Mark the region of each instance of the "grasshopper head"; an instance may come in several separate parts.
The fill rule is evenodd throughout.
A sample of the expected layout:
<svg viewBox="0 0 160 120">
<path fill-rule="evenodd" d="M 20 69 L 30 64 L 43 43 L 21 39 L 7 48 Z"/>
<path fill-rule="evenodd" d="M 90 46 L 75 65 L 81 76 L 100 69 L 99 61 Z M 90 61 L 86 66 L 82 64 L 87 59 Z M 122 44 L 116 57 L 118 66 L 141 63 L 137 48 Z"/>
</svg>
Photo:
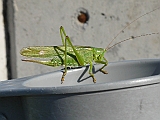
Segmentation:
<svg viewBox="0 0 160 120">
<path fill-rule="evenodd" d="M 94 48 L 93 57 L 95 61 L 102 61 L 105 53 L 107 51 L 105 49 L 101 48 Z"/>
</svg>

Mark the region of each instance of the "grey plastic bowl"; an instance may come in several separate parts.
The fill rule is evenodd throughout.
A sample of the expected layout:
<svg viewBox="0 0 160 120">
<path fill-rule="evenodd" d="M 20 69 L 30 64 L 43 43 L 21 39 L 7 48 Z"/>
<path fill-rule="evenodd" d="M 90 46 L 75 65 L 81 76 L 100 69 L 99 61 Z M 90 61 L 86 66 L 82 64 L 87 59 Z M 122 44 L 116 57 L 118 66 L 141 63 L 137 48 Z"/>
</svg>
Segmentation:
<svg viewBox="0 0 160 120">
<path fill-rule="evenodd" d="M 0 87 L 0 107 L 1 105 L 2 98 L 10 98 L 18 96 L 17 100 L 20 104 L 21 107 L 16 108 L 17 112 L 16 114 L 21 113 L 21 119 L 23 116 L 25 120 L 156 120 L 160 119 L 160 59 L 149 59 L 145 60 L 128 61 L 111 63 L 104 69 L 108 71 L 107 75 L 100 72 L 97 70 L 103 65 L 95 65 L 95 68 L 93 69 L 97 83 L 94 84 L 91 77 L 89 77 L 88 71 L 88 67 L 81 67 L 83 68 L 69 70 L 62 85 L 60 80 L 62 75 L 61 71 L 54 72 L 36 76 L 9 81 L 1 82 Z M 0 108 L 1 113 L 11 118 L 9 113 L 2 111 L 6 108 Z M 11 104 L 8 109 L 12 106 Z"/>
</svg>

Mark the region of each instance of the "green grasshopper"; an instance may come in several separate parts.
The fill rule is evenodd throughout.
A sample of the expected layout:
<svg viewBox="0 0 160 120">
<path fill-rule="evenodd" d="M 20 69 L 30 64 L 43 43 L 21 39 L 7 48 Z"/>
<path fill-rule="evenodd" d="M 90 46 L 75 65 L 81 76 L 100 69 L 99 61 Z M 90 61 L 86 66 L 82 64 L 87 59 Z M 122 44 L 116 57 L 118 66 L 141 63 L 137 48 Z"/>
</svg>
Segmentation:
<svg viewBox="0 0 160 120">
<path fill-rule="evenodd" d="M 60 33 L 63 45 L 59 46 L 34 46 L 22 48 L 21 52 L 19 53 L 23 56 L 37 58 L 47 58 L 51 59 L 47 61 L 28 59 L 24 59 L 21 61 L 32 62 L 37 63 L 54 67 L 59 66 L 64 66 L 64 71 L 61 80 L 61 85 L 64 81 L 65 77 L 67 73 L 67 67 L 73 67 L 73 68 L 81 66 L 85 66 L 89 65 L 89 73 L 92 78 L 93 78 L 93 82 L 96 83 L 96 80 L 92 71 L 93 65 L 94 65 L 93 62 L 100 64 L 104 64 L 103 65 L 100 69 L 101 72 L 105 74 L 107 74 L 107 71 L 103 70 L 107 65 L 108 63 L 107 59 L 104 56 L 104 55 L 107 51 L 108 50 L 116 45 L 121 43 L 125 41 L 131 40 L 138 37 L 145 36 L 153 34 L 157 34 L 159 33 L 154 33 L 148 34 L 132 37 L 129 38 L 121 41 L 109 47 L 112 42 L 116 39 L 119 34 L 131 24 L 135 21 L 144 16 L 158 9 L 160 8 L 158 8 L 144 14 L 133 21 L 120 31 L 109 44 L 106 49 L 102 48 L 99 48 L 87 46 L 74 46 L 71 41 L 69 37 L 67 36 L 63 27 L 61 25 L 60 29 Z"/>
<path fill-rule="evenodd" d="M 61 83 L 63 83 L 65 75 L 67 74 L 67 67 L 69 66 L 74 67 L 90 65 L 89 73 L 93 79 L 94 84 L 96 81 L 96 80 L 93 73 L 92 74 L 93 60 L 96 63 L 104 64 L 104 66 L 99 70 L 102 72 L 106 74 L 108 73 L 102 69 L 106 66 L 107 66 L 108 62 L 104 57 L 104 55 L 106 51 L 106 49 L 100 48 L 91 47 L 87 46 L 74 46 L 71 41 L 69 37 L 67 36 L 63 27 L 61 25 L 60 29 L 60 33 L 62 40 L 63 45 L 61 46 L 36 46 L 23 48 L 20 52 L 21 55 L 29 57 L 44 58 L 50 58 L 52 59 L 48 61 L 32 60 L 24 60 L 22 61 L 32 62 L 55 67 L 55 66 L 59 66 L 64 65 L 65 67 L 61 80 Z"/>
</svg>

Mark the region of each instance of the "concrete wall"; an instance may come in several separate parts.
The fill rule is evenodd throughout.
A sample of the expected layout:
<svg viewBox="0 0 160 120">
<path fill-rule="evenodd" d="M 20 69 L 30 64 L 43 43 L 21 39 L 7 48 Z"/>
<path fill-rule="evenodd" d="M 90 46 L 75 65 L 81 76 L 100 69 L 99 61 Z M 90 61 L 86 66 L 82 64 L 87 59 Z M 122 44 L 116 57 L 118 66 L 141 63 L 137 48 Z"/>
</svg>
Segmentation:
<svg viewBox="0 0 160 120">
<path fill-rule="evenodd" d="M 127 24 L 134 20 L 138 17 L 147 12 L 151 11 L 156 8 L 160 7 L 160 0 L 103 0 L 99 1 L 93 0 L 31 0 L 8 0 L 7 4 L 8 6 L 9 29 L 11 45 L 11 49 L 12 77 L 15 78 L 27 76 L 49 72 L 60 68 L 54 68 L 41 65 L 33 63 L 22 62 L 21 60 L 23 57 L 18 53 L 22 48 L 28 46 L 45 46 L 62 45 L 61 40 L 59 32 L 59 28 L 61 25 L 65 27 L 66 32 L 70 37 L 74 45 L 84 45 L 105 48 L 118 32 L 124 28 Z M 128 60 L 148 58 L 160 58 L 160 35 L 152 35 L 135 39 L 129 42 L 125 42 L 116 46 L 108 51 L 105 56 L 110 62 L 115 61 Z M 117 42 L 130 37 L 148 33 L 160 32 L 160 9 L 159 9 L 147 15 L 138 20 L 131 25 L 120 34 L 114 42 L 113 44 Z M 84 24 L 79 22 L 77 18 L 80 12 L 87 12 L 89 17 L 88 21 Z"/>
<path fill-rule="evenodd" d="M 7 78 L 7 66 L 6 51 L 5 36 L 4 24 L 3 13 L 3 1 L 1 0 L 0 3 L 0 12 L 1 10 L 0 19 L 0 82 L 2 80 L 6 80 Z"/>
</svg>

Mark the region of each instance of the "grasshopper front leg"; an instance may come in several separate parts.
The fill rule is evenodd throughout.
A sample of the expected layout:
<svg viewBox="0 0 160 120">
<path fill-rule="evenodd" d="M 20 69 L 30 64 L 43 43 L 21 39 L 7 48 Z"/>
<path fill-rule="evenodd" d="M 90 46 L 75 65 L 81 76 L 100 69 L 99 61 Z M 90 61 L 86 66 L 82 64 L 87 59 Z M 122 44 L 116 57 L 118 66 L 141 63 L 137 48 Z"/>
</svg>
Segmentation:
<svg viewBox="0 0 160 120">
<path fill-rule="evenodd" d="M 92 61 L 91 63 L 90 61 L 90 66 L 89 73 L 92 78 L 93 78 L 93 82 L 96 83 L 96 80 L 92 71 L 93 65 Z"/>
<path fill-rule="evenodd" d="M 104 61 L 96 61 L 96 63 L 100 63 L 105 65 L 101 67 L 100 70 L 102 73 L 107 74 L 108 74 L 108 72 L 102 69 L 104 69 L 108 64 L 108 60 L 107 62 L 106 58 L 102 57 L 104 58 Z M 89 73 L 92 78 L 93 78 L 93 82 L 96 83 L 96 80 L 92 71 L 93 65 L 92 61 L 91 63 L 90 61 L 90 66 Z"/>
<path fill-rule="evenodd" d="M 100 70 L 102 73 L 107 74 L 108 74 L 108 72 L 104 70 L 103 70 L 108 64 L 108 62 L 105 57 L 103 57 L 104 61 L 94 61 L 97 63 L 103 64 L 105 65 L 101 67 Z"/>
<path fill-rule="evenodd" d="M 108 64 L 108 62 L 105 57 L 103 57 L 105 61 L 104 60 L 104 65 L 100 70 L 102 73 L 107 74 L 108 74 L 108 72 L 104 70 L 103 70 Z M 102 62 L 102 64 L 103 64 L 103 63 Z"/>
<path fill-rule="evenodd" d="M 108 62 L 103 56 L 104 61 L 98 60 L 94 62 L 98 63 L 103 64 L 105 65 L 101 67 L 100 70 L 102 73 L 107 74 L 108 74 L 108 72 L 102 69 L 105 69 L 103 68 L 107 66 Z M 92 71 L 93 65 L 92 61 L 91 63 L 90 61 L 90 66 L 89 73 L 92 78 L 93 78 L 93 82 L 96 83 L 96 80 Z"/>
</svg>

